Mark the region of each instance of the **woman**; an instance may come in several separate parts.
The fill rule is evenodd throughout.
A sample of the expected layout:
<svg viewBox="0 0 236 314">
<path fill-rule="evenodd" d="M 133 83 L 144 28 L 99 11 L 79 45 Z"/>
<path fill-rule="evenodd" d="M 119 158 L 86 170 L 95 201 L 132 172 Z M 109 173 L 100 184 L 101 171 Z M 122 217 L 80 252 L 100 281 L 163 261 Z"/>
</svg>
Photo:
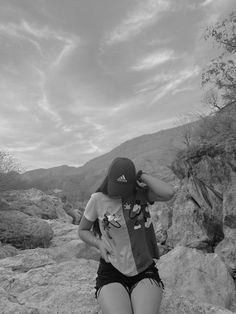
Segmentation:
<svg viewBox="0 0 236 314">
<path fill-rule="evenodd" d="M 158 314 L 160 306 L 162 295 L 163 284 L 159 276 L 154 260 L 159 258 L 159 254 L 154 231 L 147 205 L 152 204 L 156 201 L 167 201 L 171 199 L 174 193 L 172 187 L 160 180 L 140 170 L 136 175 L 135 165 L 130 159 L 119 157 L 114 159 L 109 168 L 107 176 L 96 193 L 92 194 L 90 199 L 87 205 L 79 227 L 79 235 L 82 240 L 88 244 L 97 247 L 101 253 L 101 257 L 96 280 L 96 296 L 101 307 L 103 314 Z"/>
</svg>

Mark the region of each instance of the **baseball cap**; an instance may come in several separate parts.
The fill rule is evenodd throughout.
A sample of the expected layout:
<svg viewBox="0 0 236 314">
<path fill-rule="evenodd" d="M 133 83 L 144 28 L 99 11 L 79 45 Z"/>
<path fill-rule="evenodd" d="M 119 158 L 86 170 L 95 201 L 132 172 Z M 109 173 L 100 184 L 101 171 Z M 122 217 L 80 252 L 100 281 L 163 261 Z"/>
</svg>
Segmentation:
<svg viewBox="0 0 236 314">
<path fill-rule="evenodd" d="M 136 171 L 134 163 L 129 159 L 128 158 L 120 157 L 116 157 L 112 162 L 109 168 L 108 173 L 108 183 L 107 187 L 108 195 L 111 196 L 117 196 L 126 197 L 130 196 L 134 193 L 136 182 Z"/>
</svg>

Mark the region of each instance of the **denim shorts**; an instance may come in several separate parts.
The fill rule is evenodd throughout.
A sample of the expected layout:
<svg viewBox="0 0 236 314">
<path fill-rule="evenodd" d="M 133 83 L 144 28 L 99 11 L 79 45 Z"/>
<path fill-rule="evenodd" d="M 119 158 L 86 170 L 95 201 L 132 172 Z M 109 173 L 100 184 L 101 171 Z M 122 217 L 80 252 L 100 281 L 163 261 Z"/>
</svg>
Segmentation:
<svg viewBox="0 0 236 314">
<path fill-rule="evenodd" d="M 118 271 L 114 266 L 110 263 L 105 262 L 101 257 L 99 267 L 97 273 L 95 291 L 96 289 L 95 296 L 97 298 L 100 291 L 103 286 L 112 283 L 117 282 L 123 285 L 129 294 L 131 294 L 133 290 L 136 286 L 138 282 L 145 278 L 150 279 L 151 283 L 155 284 L 164 289 L 164 285 L 159 275 L 158 269 L 157 269 L 154 261 L 147 269 L 140 273 L 136 275 L 132 276 L 127 276 Z"/>
</svg>

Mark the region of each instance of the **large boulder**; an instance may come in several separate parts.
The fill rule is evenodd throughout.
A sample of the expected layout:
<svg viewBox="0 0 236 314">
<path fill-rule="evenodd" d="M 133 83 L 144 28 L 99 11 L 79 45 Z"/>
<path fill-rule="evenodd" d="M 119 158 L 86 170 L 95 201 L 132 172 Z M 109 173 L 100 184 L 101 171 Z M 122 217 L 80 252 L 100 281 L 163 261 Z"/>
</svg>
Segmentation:
<svg viewBox="0 0 236 314">
<path fill-rule="evenodd" d="M 183 183 L 187 189 L 189 198 L 194 201 L 197 206 L 202 208 L 207 216 L 210 218 L 207 218 L 213 222 L 211 223 L 216 223 L 221 224 L 223 216 L 223 197 L 220 191 L 217 191 L 223 188 L 216 185 L 214 187 L 206 184 L 204 181 L 199 179 L 195 176 L 189 176 L 191 177 L 183 179 Z"/>
<path fill-rule="evenodd" d="M 236 313 L 222 307 L 216 306 L 208 303 L 202 302 L 200 302 L 193 298 L 182 296 L 172 290 L 166 289 L 162 300 L 160 314 L 232 314 Z"/>
<path fill-rule="evenodd" d="M 156 239 L 158 244 L 160 256 L 167 253 L 171 248 L 167 245 L 167 231 L 170 227 L 172 223 L 172 205 L 166 202 L 160 202 L 158 203 L 153 204 L 155 205 L 150 206 L 150 213 L 152 220 L 156 237 Z"/>
<path fill-rule="evenodd" d="M 219 243 L 215 249 L 215 251 L 222 259 L 231 270 L 236 278 L 236 172 L 232 177 L 232 182 L 231 184 L 224 194 L 223 207 L 223 221 L 224 239 Z"/>
<path fill-rule="evenodd" d="M 5 210 L 10 210 L 11 208 L 10 204 L 4 199 L 0 198 L 0 211 Z"/>
<path fill-rule="evenodd" d="M 19 255 L 0 260 L 0 294 L 1 314 L 49 314 L 53 313 L 62 314 L 102 314 L 94 297 L 95 289 L 94 289 L 96 273 L 98 267 L 98 263 L 91 260 L 74 258 L 66 260 L 56 261 L 48 254 L 48 250 L 39 248 L 35 249 L 22 251 Z M 234 314 L 231 311 L 219 306 L 204 302 L 188 293 L 188 296 L 182 295 L 183 289 L 179 289 L 176 285 L 171 286 L 162 273 L 162 268 L 159 264 L 161 274 L 165 283 L 165 289 L 160 312 L 162 314 Z M 207 288 L 206 284 L 210 277 L 206 276 L 206 280 L 202 282 L 202 285 Z M 223 280 L 222 286 L 222 290 L 225 283 Z M 185 277 L 182 284 L 186 283 Z"/>
<path fill-rule="evenodd" d="M 233 230 L 233 229 L 225 227 L 224 230 L 225 234 L 225 238 L 216 246 L 215 251 L 221 258 L 227 266 L 233 278 L 236 280 L 236 229 Z"/>
<path fill-rule="evenodd" d="M 8 314 L 18 313 L 25 314 L 50 314 L 54 313 L 63 314 L 65 313 L 70 314 L 75 313 L 80 314 L 97 313 L 99 309 L 94 296 L 95 291 L 94 286 L 97 266 L 97 262 L 80 259 L 69 261 L 65 261 L 58 264 L 44 254 L 37 254 L 37 251 L 31 249 L 31 254 L 28 252 L 15 257 L 0 260 L 0 295 L 1 313 Z"/>
<path fill-rule="evenodd" d="M 231 183 L 228 188 L 224 194 L 223 205 L 223 220 L 224 226 L 226 226 L 233 229 L 236 229 L 236 173 L 235 173 L 233 174 L 232 175 L 232 179 Z"/>
<path fill-rule="evenodd" d="M 16 255 L 18 252 L 18 250 L 14 247 L 12 245 L 4 244 L 4 245 L 0 243 L 0 259 L 1 259 L 12 256 Z"/>
<path fill-rule="evenodd" d="M 73 205 L 68 202 L 63 204 L 63 208 L 68 215 L 72 217 L 73 221 L 71 222 L 76 225 L 79 225 L 80 221 L 82 217 L 82 213 L 79 209 L 73 208 Z"/>
<path fill-rule="evenodd" d="M 81 258 L 89 260 L 93 260 L 98 261 L 100 257 L 100 253 L 95 247 L 89 246 L 79 239 L 78 232 L 78 226 L 71 224 L 65 224 L 59 221 L 48 221 L 50 224 L 54 232 L 54 236 L 50 244 L 50 247 L 43 250 L 56 261 L 59 262 L 75 259 Z"/>
<path fill-rule="evenodd" d="M 213 251 L 213 247 L 216 241 L 219 242 L 223 237 L 222 227 L 220 223 L 212 217 L 208 215 L 204 207 L 200 207 L 189 197 L 189 193 L 184 184 L 178 192 L 173 208 L 172 225 L 167 231 L 167 235 L 168 235 L 166 243 L 173 248 L 179 245 L 194 248 L 200 249 L 204 251 L 211 252 Z"/>
<path fill-rule="evenodd" d="M 28 248 L 45 247 L 49 246 L 51 240 L 53 236 L 53 231 L 49 224 L 45 221 L 41 219 L 37 218 L 31 217 L 23 213 L 16 210 L 7 210 L 3 211 L 0 211 L 0 242 L 7 243 L 11 244 L 17 248 L 23 249 Z"/>
<path fill-rule="evenodd" d="M 52 195 L 48 195 L 39 190 L 33 188 L 28 190 L 13 190 L 9 191 L 1 192 L 1 197 L 9 204 L 10 208 L 20 211 L 30 216 L 36 217 L 44 219 L 58 219 L 64 222 L 68 223 L 72 223 L 73 218 L 67 214 L 63 208 L 63 204 L 60 198 L 56 196 Z"/>
<path fill-rule="evenodd" d="M 18 255 L 0 260 L 0 294 L 1 314 L 49 314 L 53 313 L 62 314 L 102 314 L 94 297 L 96 272 L 98 267 L 98 262 L 91 260 L 93 256 L 89 248 L 78 239 L 78 227 L 70 224 L 64 224 L 59 221 L 49 221 L 55 235 L 50 248 L 40 248 L 18 251 Z M 230 296 L 232 279 L 227 280 L 228 276 L 222 261 L 213 254 L 204 254 L 196 250 L 179 247 L 161 257 L 158 263 L 160 274 L 165 284 L 165 291 L 163 297 L 160 314 L 234 314 L 219 304 L 225 304 L 229 308 L 232 300 Z M 216 302 L 216 295 L 220 296 L 215 305 L 210 302 Z"/>
<path fill-rule="evenodd" d="M 71 240 L 75 240 L 78 239 L 78 226 L 71 224 L 66 224 L 59 220 L 47 220 L 47 222 L 51 227 L 53 230 L 54 235 L 50 245 L 50 247 L 61 247 L 66 244 L 70 242 Z"/>
<path fill-rule="evenodd" d="M 208 254 L 198 250 L 179 246 L 172 250 L 172 251 L 161 257 L 158 264 L 160 275 L 167 289 L 180 296 L 183 296 L 189 300 L 193 299 L 197 302 L 210 304 L 227 309 L 232 311 L 236 311 L 235 304 L 236 299 L 235 292 L 235 285 L 233 279 L 229 273 L 226 266 L 216 253 Z"/>
</svg>

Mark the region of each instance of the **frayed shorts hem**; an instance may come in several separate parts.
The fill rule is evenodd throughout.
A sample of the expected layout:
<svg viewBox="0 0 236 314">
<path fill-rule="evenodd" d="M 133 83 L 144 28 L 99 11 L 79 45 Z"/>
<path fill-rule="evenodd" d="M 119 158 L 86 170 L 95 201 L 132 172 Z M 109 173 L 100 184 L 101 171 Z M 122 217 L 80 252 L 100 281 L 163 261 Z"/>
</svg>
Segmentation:
<svg viewBox="0 0 236 314">
<path fill-rule="evenodd" d="M 95 297 L 97 300 L 102 287 L 108 284 L 113 283 L 120 283 L 126 290 L 130 296 L 133 290 L 142 279 L 148 278 L 152 284 L 155 284 L 162 289 L 164 289 L 164 285 L 159 275 L 159 273 L 154 261 L 147 269 L 140 273 L 132 277 L 126 276 L 118 271 L 112 264 L 108 263 L 101 259 L 97 274 L 95 290 Z"/>
</svg>

